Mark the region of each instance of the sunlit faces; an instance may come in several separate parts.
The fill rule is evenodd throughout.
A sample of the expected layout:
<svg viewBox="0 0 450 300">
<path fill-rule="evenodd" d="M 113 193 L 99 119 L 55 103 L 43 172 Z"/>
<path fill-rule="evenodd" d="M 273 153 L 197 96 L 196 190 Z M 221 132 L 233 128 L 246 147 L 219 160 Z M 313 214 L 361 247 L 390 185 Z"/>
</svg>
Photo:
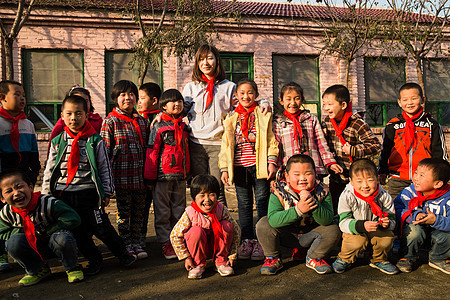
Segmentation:
<svg viewBox="0 0 450 300">
<path fill-rule="evenodd" d="M 330 118 L 331 119 L 335 119 L 339 121 L 342 119 L 348 104 L 344 101 L 341 103 L 338 102 L 334 94 L 325 94 L 323 97 L 322 102 L 323 110 L 327 113 Z"/>
<path fill-rule="evenodd" d="M 179 99 L 181 100 L 167 102 L 163 107 L 164 111 L 168 114 L 175 116 L 179 115 L 183 110 L 183 100 Z"/>
<path fill-rule="evenodd" d="M 290 187 L 297 191 L 306 190 L 310 190 L 314 188 L 316 180 L 316 173 L 313 167 L 310 163 L 302 163 L 292 163 L 290 166 L 290 171 L 285 173 L 286 178 L 286 182 L 288 183 Z"/>
<path fill-rule="evenodd" d="M 410 88 L 412 89 L 405 89 L 400 92 L 400 99 L 398 99 L 398 104 L 406 114 L 410 117 L 414 116 L 420 109 L 423 102 L 423 100 L 419 93 L 418 89 L 414 88 Z"/>
<path fill-rule="evenodd" d="M 27 207 L 31 199 L 33 191 L 33 185 L 29 185 L 18 175 L 13 175 L 5 178 L 0 182 L 1 201 L 19 209 L 23 209 Z"/>
<path fill-rule="evenodd" d="M 286 111 L 292 114 L 294 114 L 300 111 L 302 103 L 302 98 L 301 96 L 296 90 L 292 89 L 288 89 L 284 94 L 282 100 L 280 97 L 279 101 Z"/>
<path fill-rule="evenodd" d="M 4 94 L 0 95 L 1 105 L 2 103 L 3 108 L 9 112 L 12 116 L 16 116 L 17 115 L 22 111 L 24 110 L 26 102 L 25 97 L 25 93 L 23 87 L 19 85 L 15 84 L 9 84 L 9 90 L 7 94 Z"/>
<path fill-rule="evenodd" d="M 419 165 L 416 170 L 414 174 L 413 179 L 414 185 L 417 192 L 421 192 L 425 195 L 428 195 L 434 193 L 435 191 L 443 186 L 443 181 L 437 180 L 435 180 L 433 174 L 434 176 L 432 169 L 429 168 L 424 166 Z"/>
<path fill-rule="evenodd" d="M 154 100 L 157 98 L 153 98 L 153 99 L 143 90 L 139 90 L 139 98 L 137 103 L 137 107 L 138 111 L 141 111 L 154 110 L 158 109 L 158 105 L 157 101 Z"/>
<path fill-rule="evenodd" d="M 84 110 L 83 104 L 78 103 L 74 103 L 66 102 L 61 113 L 61 117 L 66 125 L 71 131 L 76 133 L 82 130 L 86 122 L 87 118 L 87 114 Z"/>
<path fill-rule="evenodd" d="M 361 170 L 363 171 L 359 171 L 352 174 L 352 177 L 350 177 L 350 182 L 356 192 L 357 192 L 363 196 L 366 197 L 370 196 L 374 194 L 378 188 L 378 183 L 379 185 L 377 174 L 372 171 L 368 170 Z"/>
<path fill-rule="evenodd" d="M 207 56 L 201 56 L 199 62 L 198 61 L 200 71 L 209 79 L 214 75 L 216 67 L 217 67 L 217 60 L 214 54 L 210 51 L 205 55 Z"/>
<path fill-rule="evenodd" d="M 258 93 L 253 89 L 252 85 L 248 83 L 240 84 L 236 91 L 235 94 L 240 104 L 246 109 L 251 107 L 254 103 L 258 95 Z"/>
<path fill-rule="evenodd" d="M 117 98 L 117 105 L 119 109 L 129 114 L 131 114 L 133 110 L 136 103 L 136 95 L 131 91 L 127 91 L 125 92 L 121 92 Z"/>
<path fill-rule="evenodd" d="M 217 200 L 217 194 L 215 193 L 211 193 L 203 191 L 202 191 L 198 194 L 197 194 L 194 200 L 198 206 L 201 210 L 207 213 L 210 213 L 214 208 L 214 206 Z"/>
</svg>

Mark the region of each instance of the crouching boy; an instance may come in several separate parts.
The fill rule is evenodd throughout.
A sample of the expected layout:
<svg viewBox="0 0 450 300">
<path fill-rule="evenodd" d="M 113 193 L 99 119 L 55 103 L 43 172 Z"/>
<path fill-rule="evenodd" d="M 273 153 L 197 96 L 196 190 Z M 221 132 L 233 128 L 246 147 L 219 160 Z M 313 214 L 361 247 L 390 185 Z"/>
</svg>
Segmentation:
<svg viewBox="0 0 450 300">
<path fill-rule="evenodd" d="M 6 204 L 0 212 L 0 238 L 6 241 L 6 249 L 10 256 L 16 260 L 25 270 L 27 274 L 19 282 L 19 286 L 28 286 L 36 284 L 46 277 L 50 275 L 50 270 L 43 258 L 54 254 L 60 258 L 68 276 L 68 283 L 78 282 L 84 279 L 82 269 L 77 260 L 77 247 L 75 238 L 70 231 L 81 223 L 80 218 L 77 213 L 63 202 L 47 195 L 43 195 L 39 192 L 33 193 L 34 186 L 29 178 L 23 171 L 14 170 L 5 172 L 0 175 L 0 183 L 1 201 Z"/>
<path fill-rule="evenodd" d="M 394 237 L 393 230 L 395 226 L 395 216 L 394 205 L 391 196 L 379 185 L 376 166 L 373 162 L 367 159 L 360 159 L 351 164 L 349 172 L 350 182 L 345 188 L 339 199 L 338 209 L 339 219 L 339 226 L 343 234 L 343 238 L 341 250 L 332 266 L 336 273 L 343 273 L 356 259 L 359 253 L 365 250 L 370 242 L 373 248 L 373 254 L 370 265 L 371 267 L 376 268 L 387 274 L 394 274 L 398 273 L 398 269 L 387 260 L 388 253 L 392 247 Z"/>
<path fill-rule="evenodd" d="M 300 253 L 306 251 L 306 266 L 321 274 L 329 273 L 333 270 L 323 259 L 337 243 L 340 237 L 339 227 L 333 223 L 333 210 L 331 196 L 327 186 L 317 180 L 314 161 L 310 156 L 298 154 L 291 157 L 287 162 L 285 168 L 283 167 L 278 171 L 274 189 L 269 199 L 268 215 L 260 219 L 256 226 L 256 233 L 265 255 L 265 261 L 261 269 L 261 275 L 274 275 L 282 267 L 280 246 L 298 249 Z"/>
<path fill-rule="evenodd" d="M 402 234 L 400 246 L 400 253 L 402 258 L 398 261 L 397 266 L 402 272 L 411 272 L 418 256 L 419 247 L 422 245 L 427 237 L 431 235 L 431 248 L 429 252 L 429 265 L 447 274 L 450 274 L 450 189 L 448 182 L 450 179 L 450 164 L 445 160 L 438 158 L 427 158 L 420 161 L 413 177 L 413 184 L 403 190 L 395 200 L 396 211 L 398 209 L 397 217 L 401 216 L 402 228 Z"/>
</svg>

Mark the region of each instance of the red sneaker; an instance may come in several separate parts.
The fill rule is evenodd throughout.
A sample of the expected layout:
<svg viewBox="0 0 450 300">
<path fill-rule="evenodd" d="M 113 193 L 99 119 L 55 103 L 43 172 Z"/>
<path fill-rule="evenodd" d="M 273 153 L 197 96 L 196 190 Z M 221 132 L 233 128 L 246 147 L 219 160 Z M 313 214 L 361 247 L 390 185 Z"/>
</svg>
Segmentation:
<svg viewBox="0 0 450 300">
<path fill-rule="evenodd" d="M 162 248 L 162 253 L 166 259 L 173 259 L 177 258 L 176 254 L 172 246 L 170 241 L 166 241 L 168 242 L 163 243 Z"/>
</svg>

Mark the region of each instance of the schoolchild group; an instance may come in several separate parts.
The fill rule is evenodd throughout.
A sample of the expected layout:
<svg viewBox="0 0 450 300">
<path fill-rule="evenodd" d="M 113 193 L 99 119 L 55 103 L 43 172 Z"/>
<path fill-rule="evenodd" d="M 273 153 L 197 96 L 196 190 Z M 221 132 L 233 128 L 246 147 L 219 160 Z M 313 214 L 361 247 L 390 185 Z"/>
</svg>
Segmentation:
<svg viewBox="0 0 450 300">
<path fill-rule="evenodd" d="M 369 265 L 387 274 L 412 271 L 417 267 L 419 250 L 430 236 L 429 265 L 450 275 L 450 171 L 443 132 L 438 122 L 423 110 L 424 99 L 420 85 L 408 82 L 399 89 L 398 103 L 403 112 L 388 122 L 384 131 L 382 145 L 366 123 L 353 112 L 348 89 L 341 85 L 330 86 L 322 95 L 323 111 L 327 115 L 322 125 L 315 115 L 304 109 L 304 92 L 299 84 L 290 81 L 281 88 L 279 100 L 285 111 L 273 116 L 267 99 L 258 100 L 258 88 L 253 80 L 245 79 L 236 84 L 227 80 L 217 48 L 204 44 L 197 50 L 192 78 L 181 93 L 173 88 L 163 92 L 157 84 L 147 82 L 138 89 L 131 81 L 121 80 L 112 87 L 111 96 L 117 106 L 104 120 L 94 112 L 89 91 L 80 86 L 73 86 L 62 102 L 61 117 L 52 132 L 41 192 L 33 192 L 40 168 L 34 125 L 24 116 L 25 94 L 21 84 L 14 81 L 0 81 L 0 185 L 2 208 L 0 212 L 0 271 L 10 270 L 9 256 L 25 269 L 26 274 L 18 283 L 22 286 L 34 285 L 52 273 L 45 260 L 51 257 L 59 257 L 71 283 L 83 280 L 85 275 L 95 275 L 102 270 L 102 255 L 92 240 L 94 235 L 106 245 L 124 267 L 148 256 L 145 249 L 150 205 L 153 201 L 156 236 L 165 258 L 184 260 L 188 278 L 201 278 L 209 258 L 221 276 L 233 275 L 237 259 L 264 260 L 260 274 L 273 275 L 282 268 L 281 246 L 292 248 L 292 259 L 306 262 L 306 266 L 320 274 L 345 272 L 370 245 L 373 253 Z M 238 207 L 239 224 L 227 209 L 224 186 L 235 185 Z M 111 224 L 105 210 L 114 194 L 117 202 L 117 232 Z M 399 242 L 399 259 L 395 266 L 387 258 L 395 240 Z M 186 207 L 187 176 L 193 177 L 189 186 L 193 202 Z M 84 269 L 78 262 L 78 250 L 88 263 Z M 253 201 L 255 203 L 258 222 L 253 226 Z M 334 261 L 330 262 L 330 252 L 337 249 L 339 253 Z M 329 174 L 329 187 L 322 181 Z M 378 168 L 372 159 L 379 155 Z"/>
</svg>

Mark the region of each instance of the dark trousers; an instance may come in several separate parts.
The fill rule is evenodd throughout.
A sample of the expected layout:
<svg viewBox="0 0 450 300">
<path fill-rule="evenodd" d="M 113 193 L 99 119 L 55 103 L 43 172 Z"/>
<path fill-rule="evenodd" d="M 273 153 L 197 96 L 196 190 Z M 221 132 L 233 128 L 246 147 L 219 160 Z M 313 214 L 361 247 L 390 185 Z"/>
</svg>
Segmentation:
<svg viewBox="0 0 450 300">
<path fill-rule="evenodd" d="M 73 230 L 79 250 L 84 257 L 90 261 L 97 262 L 102 261 L 102 256 L 100 252 L 93 242 L 92 237 L 94 235 L 103 242 L 116 257 L 119 257 L 127 254 L 124 242 L 123 242 L 110 222 L 108 216 L 103 209 L 96 206 L 98 202 L 98 195 L 96 190 L 84 190 L 86 191 L 72 192 L 63 192 L 60 197 L 60 199 L 70 206 L 80 215 L 81 221 L 81 225 Z"/>
<path fill-rule="evenodd" d="M 257 222 L 263 217 L 267 215 L 269 198 L 270 196 L 270 188 L 269 181 L 265 179 L 256 179 L 256 166 L 246 167 L 242 167 L 234 166 L 234 180 L 238 205 L 239 223 L 242 233 L 241 239 L 254 239 L 255 235 L 253 223 L 253 197 L 255 200 L 257 215 Z"/>
</svg>

